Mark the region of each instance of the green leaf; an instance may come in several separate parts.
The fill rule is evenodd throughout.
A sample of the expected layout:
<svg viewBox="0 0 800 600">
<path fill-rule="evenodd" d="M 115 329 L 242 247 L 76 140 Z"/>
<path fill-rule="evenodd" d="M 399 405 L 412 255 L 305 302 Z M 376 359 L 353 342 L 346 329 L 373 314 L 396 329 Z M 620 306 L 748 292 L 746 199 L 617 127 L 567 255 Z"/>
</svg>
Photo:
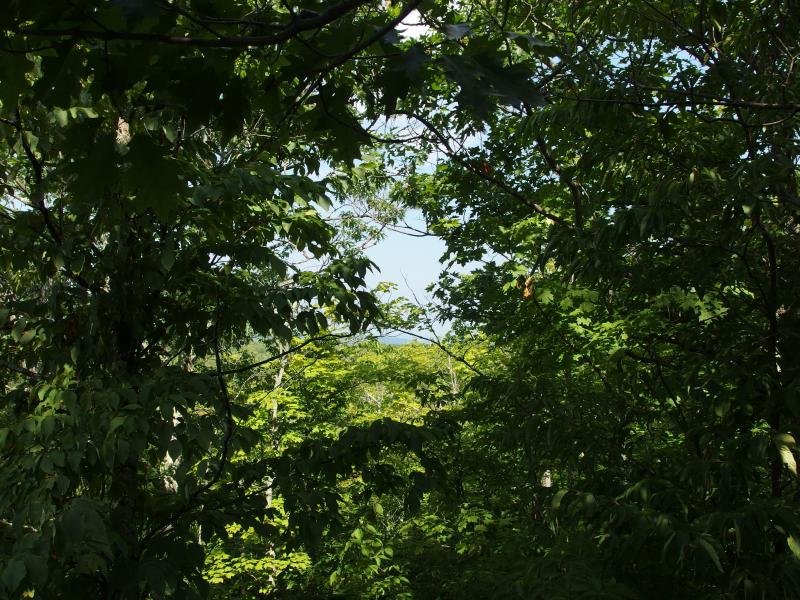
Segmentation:
<svg viewBox="0 0 800 600">
<path fill-rule="evenodd" d="M 323 194 L 319 194 L 316 198 L 317 204 L 325 211 L 329 211 L 332 207 L 332 203 L 327 196 Z"/>
<path fill-rule="evenodd" d="M 108 190 L 116 187 L 119 182 L 117 163 L 118 156 L 114 147 L 114 138 L 108 134 L 93 140 L 88 148 L 81 148 L 86 154 L 76 157 L 74 161 L 67 166 L 67 171 L 72 175 L 68 189 L 73 193 L 76 200 L 90 206 L 95 205 L 99 198 L 103 197 Z"/>
<path fill-rule="evenodd" d="M 730 410 L 730 399 L 724 396 L 723 396 L 715 400 L 714 405 L 714 411 L 717 416 L 721 418 L 728 414 Z"/>
<path fill-rule="evenodd" d="M 123 426 L 127 418 L 127 417 L 123 415 L 119 415 L 112 418 L 109 425 L 108 434 L 106 435 L 110 436 L 119 428 Z"/>
<path fill-rule="evenodd" d="M 69 113 L 73 118 L 77 118 L 78 114 L 82 114 L 91 119 L 98 118 L 98 113 L 91 107 L 81 107 L 77 106 L 69 108 Z"/>
<path fill-rule="evenodd" d="M 460 23 L 456 24 L 445 24 L 443 27 L 444 33 L 446 38 L 452 40 L 457 40 L 462 38 L 472 36 L 472 31 L 470 25 L 466 23 Z"/>
<path fill-rule="evenodd" d="M 569 490 L 567 489 L 561 489 L 554 495 L 551 504 L 552 508 L 557 509 L 559 508 L 565 496 L 568 494 Z"/>
<path fill-rule="evenodd" d="M 29 344 L 35 339 L 37 334 L 36 330 L 27 330 L 21 334 L 18 341 L 20 345 L 24 346 Z"/>
<path fill-rule="evenodd" d="M 62 109 L 57 108 L 53 110 L 53 115 L 55 119 L 57 124 L 61 127 L 65 127 L 68 123 L 69 115 L 67 111 Z"/>
<path fill-rule="evenodd" d="M 136 135 L 129 144 L 130 151 L 126 154 L 125 159 L 130 165 L 125 177 L 126 186 L 135 194 L 137 208 L 152 209 L 163 222 L 176 208 L 179 200 L 178 196 L 185 188 L 185 183 L 180 179 L 178 162 L 165 154 L 165 149 L 143 135 Z"/>
<path fill-rule="evenodd" d="M 532 35 L 510 32 L 506 34 L 508 38 L 516 41 L 520 47 L 530 52 L 546 56 L 558 56 L 558 51 L 556 47 L 548 42 L 538 37 Z"/>
<path fill-rule="evenodd" d="M 2 581 L 6 589 L 10 594 L 16 591 L 23 580 L 27 572 L 24 562 L 19 558 L 12 558 L 6 566 L 2 574 Z"/>
<path fill-rule="evenodd" d="M 797 466 L 793 451 L 797 446 L 794 437 L 785 433 L 781 433 L 773 435 L 773 440 L 777 448 L 782 461 L 792 473 L 793 475 L 798 476 Z"/>
<path fill-rule="evenodd" d="M 697 542 L 706 552 L 720 573 L 725 572 L 720 562 L 719 556 L 715 548 L 706 540 L 702 538 L 698 538 Z"/>
<path fill-rule="evenodd" d="M 0 88 L 0 100 L 3 112 L 10 115 L 29 89 L 30 85 L 27 80 L 26 75 L 35 65 L 23 51 L 19 53 L 6 53 L 0 63 L 0 80 L 2 84 Z"/>
<path fill-rule="evenodd" d="M 430 57 L 426 54 L 424 46 L 419 43 L 415 43 L 407 49 L 400 60 L 399 66 L 396 67 L 396 70 L 401 72 L 409 81 L 416 81 L 420 74 L 422 68 L 426 63 L 430 61 Z"/>
<path fill-rule="evenodd" d="M 160 259 L 161 264 L 165 271 L 170 271 L 174 265 L 175 261 L 175 253 L 171 248 L 167 248 L 162 251 Z"/>
<path fill-rule="evenodd" d="M 800 560 L 800 539 L 794 536 L 789 536 L 787 539 L 788 546 L 796 558 Z"/>
</svg>

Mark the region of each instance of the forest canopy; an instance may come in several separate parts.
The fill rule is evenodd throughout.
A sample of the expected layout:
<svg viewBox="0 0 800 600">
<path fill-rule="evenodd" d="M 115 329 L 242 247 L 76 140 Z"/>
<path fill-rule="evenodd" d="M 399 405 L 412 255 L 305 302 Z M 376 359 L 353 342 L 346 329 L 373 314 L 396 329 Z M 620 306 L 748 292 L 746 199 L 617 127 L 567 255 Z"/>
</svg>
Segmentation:
<svg viewBox="0 0 800 600">
<path fill-rule="evenodd" d="M 800 7 L 795 0 L 543 0 L 83 0 L 8 0 L 0 21 L 0 597 L 102 599 L 479 598 L 799 598 L 800 585 L 800 485 L 797 468 L 800 415 L 800 202 L 798 194 Z M 377 269 L 365 252 L 391 231 L 440 239 L 446 247 L 430 301 L 402 298 L 391 283 L 368 287 L 367 274 Z M 416 338 L 412 344 L 386 344 L 387 334 Z"/>
</svg>

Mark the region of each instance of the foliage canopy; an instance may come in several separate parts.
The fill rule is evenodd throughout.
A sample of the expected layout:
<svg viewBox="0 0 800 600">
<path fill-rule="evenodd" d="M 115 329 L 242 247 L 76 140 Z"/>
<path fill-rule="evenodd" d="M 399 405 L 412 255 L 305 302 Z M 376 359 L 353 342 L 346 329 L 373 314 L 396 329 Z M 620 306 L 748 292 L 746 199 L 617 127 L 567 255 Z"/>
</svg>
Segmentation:
<svg viewBox="0 0 800 600">
<path fill-rule="evenodd" d="M 12 597 L 140 598 L 381 597 L 406 598 L 796 598 L 800 587 L 800 521 L 796 439 L 800 433 L 798 199 L 800 9 L 793 0 L 579 2 L 147 0 L 11 1 L 0 17 L 0 373 L 0 595 Z M 428 321 L 424 310 L 367 290 L 365 246 L 401 223 L 404 208 L 422 211 L 430 234 L 445 240 L 447 267 L 468 267 L 468 274 L 445 271 L 435 289 L 437 316 L 452 326 L 448 339 L 394 347 L 363 339 L 375 326 L 417 334 Z M 418 18 L 422 35 L 402 31 Z M 335 211 L 356 198 L 352 212 Z"/>
</svg>

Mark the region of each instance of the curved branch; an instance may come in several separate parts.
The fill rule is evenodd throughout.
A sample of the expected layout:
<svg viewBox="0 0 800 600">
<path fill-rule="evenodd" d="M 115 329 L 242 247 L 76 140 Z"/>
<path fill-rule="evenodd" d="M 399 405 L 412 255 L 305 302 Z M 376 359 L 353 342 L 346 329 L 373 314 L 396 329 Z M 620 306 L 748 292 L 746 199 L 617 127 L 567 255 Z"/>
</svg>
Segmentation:
<svg viewBox="0 0 800 600">
<path fill-rule="evenodd" d="M 229 48 L 238 48 L 270 46 L 287 41 L 302 32 L 321 28 L 335 21 L 359 7 L 368 3 L 368 0 L 346 0 L 342 3 L 333 6 L 317 15 L 293 20 L 276 33 L 267 35 L 208 38 L 184 37 L 161 34 L 110 30 L 90 30 L 78 28 L 58 29 L 37 29 L 17 28 L 12 31 L 16 34 L 42 38 L 67 37 L 91 40 L 120 41 L 136 41 L 194 47 Z"/>
<path fill-rule="evenodd" d="M 553 172 L 559 177 L 560 181 L 566 185 L 572 195 L 575 214 L 575 227 L 580 230 L 583 224 L 582 191 L 582 187 L 572 179 L 564 175 L 562 167 L 550 152 L 547 147 L 543 138 L 540 136 L 535 139 L 537 146 L 545 161 Z"/>
<path fill-rule="evenodd" d="M 308 75 L 317 74 L 319 75 L 300 93 L 293 104 L 281 120 L 282 125 L 290 119 L 317 88 L 321 85 L 328 74 L 385 36 L 404 20 L 414 9 L 421 4 L 422 0 L 412 0 L 401 9 L 399 15 L 390 21 L 373 35 L 359 43 L 350 50 L 336 57 L 328 64 L 323 67 L 307 72 Z"/>
<path fill-rule="evenodd" d="M 432 338 L 407 330 L 391 325 L 386 327 L 401 333 L 432 344 L 438 348 L 451 358 L 465 365 L 469 370 L 482 377 L 486 377 L 486 375 L 478 368 L 468 361 L 465 357 L 456 355 L 437 339 Z"/>
<path fill-rule="evenodd" d="M 315 342 L 327 339 L 338 339 L 352 337 L 348 334 L 326 334 L 321 336 L 310 338 L 295 346 L 291 347 L 284 351 L 252 364 L 241 367 L 223 370 L 217 364 L 217 371 L 219 376 L 235 374 L 244 372 L 264 365 L 284 357 L 299 350 L 308 345 Z"/>
</svg>

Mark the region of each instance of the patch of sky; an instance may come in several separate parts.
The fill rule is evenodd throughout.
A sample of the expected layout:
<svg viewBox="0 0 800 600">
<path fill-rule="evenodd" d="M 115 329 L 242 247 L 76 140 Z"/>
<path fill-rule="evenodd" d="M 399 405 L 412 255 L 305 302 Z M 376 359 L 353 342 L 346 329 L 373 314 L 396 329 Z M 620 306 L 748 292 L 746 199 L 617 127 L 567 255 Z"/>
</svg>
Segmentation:
<svg viewBox="0 0 800 600">
<path fill-rule="evenodd" d="M 381 270 L 368 274 L 367 283 L 372 287 L 381 282 L 395 283 L 398 287 L 398 294 L 411 298 L 415 296 L 423 302 L 429 300 L 428 288 L 437 281 L 442 268 L 441 258 L 445 251 L 445 243 L 436 236 L 418 236 L 393 228 L 385 232 L 385 237 L 366 250 L 366 254 Z M 405 222 L 412 228 L 425 231 L 426 225 L 420 211 L 412 210 L 406 214 Z"/>
</svg>

